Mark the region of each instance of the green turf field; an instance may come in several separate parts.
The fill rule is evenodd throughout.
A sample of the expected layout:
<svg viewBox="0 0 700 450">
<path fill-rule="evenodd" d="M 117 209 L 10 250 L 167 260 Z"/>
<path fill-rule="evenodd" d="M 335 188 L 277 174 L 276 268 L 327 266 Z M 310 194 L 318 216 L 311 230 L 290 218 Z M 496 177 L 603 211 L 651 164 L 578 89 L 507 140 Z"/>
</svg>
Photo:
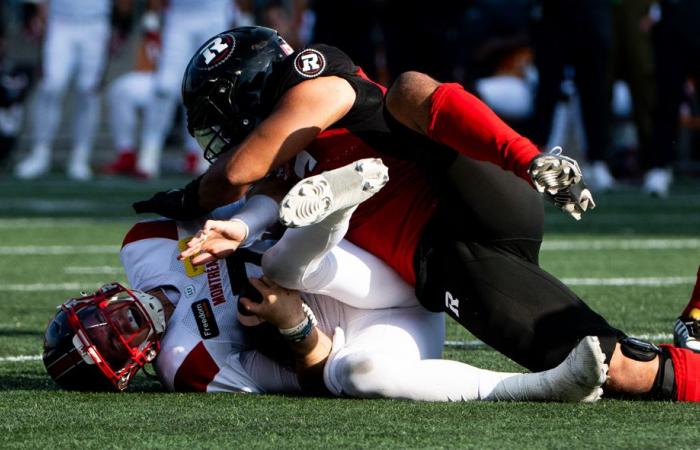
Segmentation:
<svg viewBox="0 0 700 450">
<path fill-rule="evenodd" d="M 117 253 L 122 237 L 135 219 L 128 205 L 158 189 L 184 184 L 185 179 L 171 178 L 146 184 L 119 179 L 103 179 L 86 185 L 67 182 L 57 177 L 35 183 L 0 180 L 0 419 L 0 448 L 385 448 L 700 448 L 700 407 L 690 404 L 606 400 L 590 405 L 518 403 L 444 404 L 236 395 L 172 394 L 161 392 L 157 384 L 141 375 L 130 394 L 77 394 L 58 391 L 45 374 L 39 358 L 43 329 L 58 303 L 82 290 L 92 290 L 104 281 L 124 281 Z M 597 197 L 599 208 L 577 223 L 557 211 L 548 208 L 548 232 L 541 258 L 544 267 L 569 283 L 571 287 L 614 324 L 629 332 L 660 342 L 669 340 L 672 322 L 687 301 L 700 260 L 700 181 L 682 179 L 672 197 L 664 201 L 645 198 L 632 188 Z M 516 369 L 514 364 L 478 343 L 466 332 L 449 322 L 447 357 L 494 369 Z"/>
</svg>

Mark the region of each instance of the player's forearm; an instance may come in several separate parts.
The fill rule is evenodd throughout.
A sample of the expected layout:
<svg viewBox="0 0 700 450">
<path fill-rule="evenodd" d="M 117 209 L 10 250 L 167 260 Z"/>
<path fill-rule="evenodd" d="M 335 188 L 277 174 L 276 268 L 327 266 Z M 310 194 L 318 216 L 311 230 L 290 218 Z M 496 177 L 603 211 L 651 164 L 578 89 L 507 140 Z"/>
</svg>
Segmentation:
<svg viewBox="0 0 700 450">
<path fill-rule="evenodd" d="M 220 157 L 203 176 L 199 186 L 199 197 L 198 195 L 199 206 L 204 209 L 211 210 L 238 200 L 244 196 L 249 188 L 249 184 L 232 185 L 226 176 L 226 162 Z"/>
<path fill-rule="evenodd" d="M 251 245 L 261 237 L 264 232 L 278 222 L 278 209 L 279 205 L 278 201 L 268 195 L 258 194 L 254 196 L 252 192 L 247 195 L 247 200 L 243 208 L 230 218 L 233 221 L 238 221 L 245 227 L 245 237 L 241 243 L 241 247 L 246 247 Z"/>
<path fill-rule="evenodd" d="M 295 356 L 295 369 L 301 386 L 305 393 L 317 395 L 324 395 L 328 394 L 323 377 L 325 364 L 330 354 L 332 345 L 331 339 L 316 326 L 313 331 L 306 338 L 299 342 L 290 344 Z"/>
</svg>

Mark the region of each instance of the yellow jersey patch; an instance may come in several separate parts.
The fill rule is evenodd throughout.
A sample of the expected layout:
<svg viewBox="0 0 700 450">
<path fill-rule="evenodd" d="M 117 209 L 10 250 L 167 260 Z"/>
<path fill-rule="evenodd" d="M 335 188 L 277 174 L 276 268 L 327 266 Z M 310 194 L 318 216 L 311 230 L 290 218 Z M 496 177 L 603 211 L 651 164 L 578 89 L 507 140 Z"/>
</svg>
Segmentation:
<svg viewBox="0 0 700 450">
<path fill-rule="evenodd" d="M 187 258 L 182 261 L 185 268 L 186 275 L 191 278 L 204 274 L 206 270 L 204 265 L 196 266 L 192 265 L 191 258 Z M 182 239 L 178 241 L 178 247 L 181 252 L 187 248 L 187 243 L 193 238 L 190 236 Z"/>
</svg>

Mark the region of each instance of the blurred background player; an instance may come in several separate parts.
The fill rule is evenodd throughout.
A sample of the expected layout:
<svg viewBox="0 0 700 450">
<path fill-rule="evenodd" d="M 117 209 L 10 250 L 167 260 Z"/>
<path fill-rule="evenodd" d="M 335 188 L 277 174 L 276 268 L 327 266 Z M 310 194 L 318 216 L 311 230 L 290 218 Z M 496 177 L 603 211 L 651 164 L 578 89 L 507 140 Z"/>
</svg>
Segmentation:
<svg viewBox="0 0 700 450">
<path fill-rule="evenodd" d="M 91 179 L 90 157 L 94 137 L 100 116 L 99 86 L 105 69 L 110 33 L 110 19 L 112 4 L 110 0 L 49 0 L 38 9 L 38 13 L 46 16 L 46 33 L 43 49 L 42 76 L 32 110 L 32 138 L 31 151 L 15 166 L 15 175 L 21 179 L 32 179 L 43 176 L 51 169 L 52 145 L 61 118 L 62 98 L 71 80 L 75 78 L 75 102 L 73 122 L 73 143 L 66 169 L 69 178 L 82 181 Z"/>
<path fill-rule="evenodd" d="M 25 64 L 15 64 L 7 59 L 5 53 L 5 6 L 3 2 L 0 6 L 0 168 L 4 166 L 14 148 L 21 131 L 24 115 L 24 102 L 31 86 L 33 75 L 32 67 Z"/>
<path fill-rule="evenodd" d="M 136 167 L 137 151 L 136 143 L 137 121 L 139 116 L 153 99 L 155 82 L 153 72 L 156 66 L 161 47 L 160 24 L 160 19 L 156 13 L 151 11 L 144 14 L 142 18 L 142 34 L 141 41 L 137 50 L 135 66 L 133 70 L 120 76 L 112 81 L 108 89 L 109 123 L 113 141 L 117 152 L 117 159 L 102 169 L 107 174 L 137 175 Z"/>
<path fill-rule="evenodd" d="M 146 107 L 139 153 L 136 168 L 145 177 L 158 177 L 161 169 L 161 156 L 167 135 L 180 100 L 180 92 L 183 74 L 191 55 L 211 34 L 227 29 L 231 24 L 232 0 L 171 0 L 166 3 L 161 0 L 150 0 L 151 11 L 163 12 L 162 47 L 155 75 L 155 94 L 150 104 Z M 198 171 L 207 164 L 199 154 L 196 161 L 191 162 L 198 167 L 189 171 L 193 173 Z M 197 144 L 192 138 L 188 137 L 189 142 L 185 143 L 185 148 L 197 148 Z"/>
<path fill-rule="evenodd" d="M 697 28 L 700 21 L 700 2 L 693 0 L 661 0 L 660 20 L 653 28 L 653 40 L 655 48 L 656 104 L 653 116 L 653 131 L 651 149 L 643 158 L 643 166 L 646 171 L 643 188 L 646 192 L 663 197 L 667 196 L 673 180 L 672 165 L 677 159 L 679 135 L 679 109 L 689 90 L 689 77 L 694 76 L 696 83 L 700 78 L 700 33 Z"/>
<path fill-rule="evenodd" d="M 585 154 L 590 165 L 588 169 L 584 168 L 587 182 L 595 190 L 607 190 L 613 187 L 614 181 L 606 162 L 610 130 L 609 125 L 610 109 L 608 89 L 612 27 L 612 2 L 608 0 L 543 0 L 540 21 L 534 35 L 535 49 L 535 63 L 538 69 L 539 79 L 534 111 L 533 138 L 538 145 L 544 146 L 549 138 L 555 106 L 561 95 L 561 87 L 567 65 L 571 68 L 571 76 L 580 95 L 582 116 L 586 139 Z"/>
</svg>

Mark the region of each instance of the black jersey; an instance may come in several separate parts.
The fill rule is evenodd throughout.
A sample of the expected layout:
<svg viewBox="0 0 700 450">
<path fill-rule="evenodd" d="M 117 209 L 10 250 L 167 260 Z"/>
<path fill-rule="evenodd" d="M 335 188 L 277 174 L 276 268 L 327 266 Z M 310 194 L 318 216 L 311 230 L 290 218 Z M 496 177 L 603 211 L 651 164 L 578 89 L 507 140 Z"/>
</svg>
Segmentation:
<svg viewBox="0 0 700 450">
<path fill-rule="evenodd" d="M 356 94 L 356 100 L 350 111 L 330 128 L 345 128 L 355 133 L 364 131 L 385 132 L 389 131 L 384 118 L 384 96 L 386 88 L 368 79 L 358 66 L 354 64 L 350 57 L 338 48 L 322 44 L 317 44 L 295 52 L 279 64 L 274 70 L 274 79 L 270 81 L 274 86 L 274 93 L 271 101 L 275 104 L 286 91 L 304 81 L 323 76 L 337 76 L 346 80 L 353 88 Z"/>
<path fill-rule="evenodd" d="M 353 215 L 347 236 L 349 240 L 384 260 L 410 283 L 414 283 L 413 256 L 421 233 L 436 207 L 436 197 L 432 183 L 412 159 L 398 156 L 402 151 L 408 154 L 409 147 L 402 144 L 399 136 L 388 124 L 384 106 L 385 88 L 369 79 L 344 52 L 334 47 L 318 44 L 294 53 L 281 62 L 274 70 L 270 85 L 274 89 L 273 102 L 277 102 L 285 92 L 302 82 L 322 76 L 337 76 L 347 81 L 355 90 L 356 98 L 352 107 L 346 115 L 320 134 L 305 150 L 298 154 L 294 163 L 294 172 L 301 178 L 345 165 L 362 158 L 381 158 L 389 170 L 390 180 L 380 192 L 361 204 Z"/>
</svg>

